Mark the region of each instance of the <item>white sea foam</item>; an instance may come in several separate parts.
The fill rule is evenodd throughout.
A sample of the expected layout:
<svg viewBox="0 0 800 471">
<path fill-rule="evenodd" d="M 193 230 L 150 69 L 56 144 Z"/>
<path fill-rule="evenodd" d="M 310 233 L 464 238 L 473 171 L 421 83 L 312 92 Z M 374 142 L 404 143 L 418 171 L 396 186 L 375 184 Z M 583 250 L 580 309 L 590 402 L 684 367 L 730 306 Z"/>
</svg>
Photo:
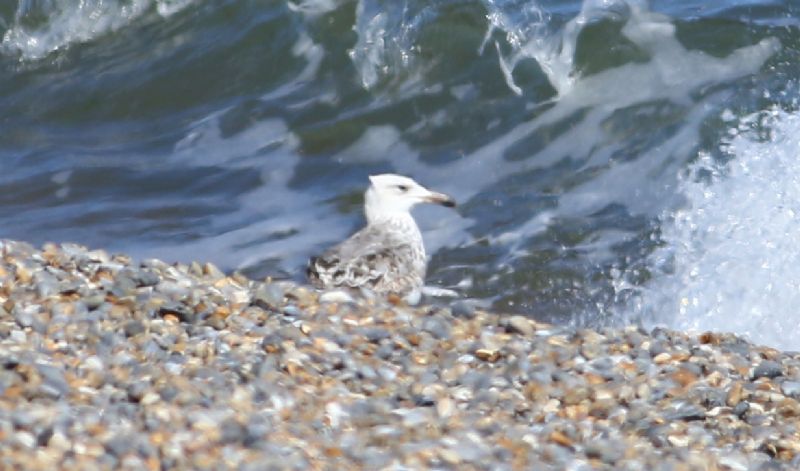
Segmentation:
<svg viewBox="0 0 800 471">
<path fill-rule="evenodd" d="M 729 331 L 745 335 L 754 341 L 785 349 L 800 349 L 800 251 L 797 246 L 800 228 L 800 114 L 775 111 L 755 114 L 742 121 L 723 148 L 733 159 L 723 165 L 704 154 L 680 183 L 681 193 L 686 199 L 685 208 L 663 217 L 662 238 L 666 245 L 652 255 L 654 276 L 633 309 L 635 316 L 645 316 L 648 321 L 682 329 Z"/>
<path fill-rule="evenodd" d="M 291 1 L 287 2 L 288 7 L 292 10 L 306 15 L 310 17 L 314 17 L 336 10 L 344 0 L 299 0 L 297 1 Z"/>
<path fill-rule="evenodd" d="M 146 13 L 154 4 L 159 15 L 168 17 L 190 5 L 195 0 L 85 0 L 78 2 L 66 2 L 59 0 L 44 0 L 36 2 L 19 1 L 13 20 L 0 41 L 0 54 L 17 55 L 23 60 L 36 60 L 41 59 L 54 52 L 76 44 L 90 42 L 101 36 L 123 28 Z"/>
</svg>

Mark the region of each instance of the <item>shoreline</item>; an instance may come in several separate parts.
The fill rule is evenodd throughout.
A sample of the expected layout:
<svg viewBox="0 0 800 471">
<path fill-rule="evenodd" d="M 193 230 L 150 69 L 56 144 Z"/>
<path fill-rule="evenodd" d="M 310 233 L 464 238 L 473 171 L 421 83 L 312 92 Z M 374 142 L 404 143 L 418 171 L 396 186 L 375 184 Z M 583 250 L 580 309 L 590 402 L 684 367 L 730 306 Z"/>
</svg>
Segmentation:
<svg viewBox="0 0 800 471">
<path fill-rule="evenodd" d="M 263 282 L 225 274 L 209 263 L 170 264 L 154 259 L 134 263 L 131 258 L 70 244 L 33 247 L 23 242 L 0 240 L 0 468 L 127 469 L 494 469 L 725 470 L 800 469 L 800 354 L 758 346 L 731 334 L 694 334 L 636 327 L 591 330 L 545 325 L 521 316 L 439 306 L 408 306 L 399 300 L 357 296 L 339 291 L 321 293 L 289 281 Z"/>
</svg>

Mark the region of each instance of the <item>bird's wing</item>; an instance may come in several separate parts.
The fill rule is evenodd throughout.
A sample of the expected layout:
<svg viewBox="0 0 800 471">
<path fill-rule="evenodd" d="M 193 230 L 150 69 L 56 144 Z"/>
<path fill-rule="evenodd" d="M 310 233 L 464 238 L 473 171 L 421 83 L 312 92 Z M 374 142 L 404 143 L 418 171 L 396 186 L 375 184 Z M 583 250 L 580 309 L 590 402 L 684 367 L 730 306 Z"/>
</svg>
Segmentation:
<svg viewBox="0 0 800 471">
<path fill-rule="evenodd" d="M 308 267 L 308 276 L 315 285 L 322 287 L 338 286 L 378 288 L 387 279 L 397 280 L 413 276 L 413 249 L 408 242 L 387 231 L 372 227 L 366 227 L 343 242 L 333 247 L 318 257 L 311 260 Z"/>
</svg>

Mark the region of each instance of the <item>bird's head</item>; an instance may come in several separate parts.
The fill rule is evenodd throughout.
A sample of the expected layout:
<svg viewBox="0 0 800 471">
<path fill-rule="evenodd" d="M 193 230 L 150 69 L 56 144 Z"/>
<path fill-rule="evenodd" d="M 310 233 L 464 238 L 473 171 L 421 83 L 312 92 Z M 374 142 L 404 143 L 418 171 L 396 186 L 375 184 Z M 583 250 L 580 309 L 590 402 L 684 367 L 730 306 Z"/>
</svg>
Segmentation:
<svg viewBox="0 0 800 471">
<path fill-rule="evenodd" d="M 372 221 L 395 214 L 408 213 L 414 205 L 421 203 L 430 203 L 442 205 L 448 207 L 453 207 L 457 204 L 451 197 L 445 194 L 432 191 L 419 184 L 412 179 L 404 176 L 393 174 L 370 175 L 371 186 L 367 189 L 365 196 L 365 210 L 368 221 Z"/>
</svg>

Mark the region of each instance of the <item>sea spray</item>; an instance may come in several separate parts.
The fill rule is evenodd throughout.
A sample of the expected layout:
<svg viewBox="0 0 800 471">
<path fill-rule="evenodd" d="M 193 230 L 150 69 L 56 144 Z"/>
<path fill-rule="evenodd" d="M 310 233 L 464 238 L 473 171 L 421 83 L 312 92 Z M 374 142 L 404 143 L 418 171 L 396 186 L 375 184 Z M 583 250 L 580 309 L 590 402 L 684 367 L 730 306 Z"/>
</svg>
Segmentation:
<svg viewBox="0 0 800 471">
<path fill-rule="evenodd" d="M 720 145 L 726 162 L 703 152 L 680 181 L 680 191 L 687 201 L 683 208 L 665 214 L 661 230 L 663 245 L 650 256 L 653 277 L 632 309 L 650 324 L 662 324 L 679 329 L 730 331 L 745 335 L 755 342 L 788 349 L 800 349 L 800 252 L 798 248 L 800 224 L 800 116 L 796 112 L 772 110 L 754 114 L 732 123 L 729 137 Z"/>
</svg>

